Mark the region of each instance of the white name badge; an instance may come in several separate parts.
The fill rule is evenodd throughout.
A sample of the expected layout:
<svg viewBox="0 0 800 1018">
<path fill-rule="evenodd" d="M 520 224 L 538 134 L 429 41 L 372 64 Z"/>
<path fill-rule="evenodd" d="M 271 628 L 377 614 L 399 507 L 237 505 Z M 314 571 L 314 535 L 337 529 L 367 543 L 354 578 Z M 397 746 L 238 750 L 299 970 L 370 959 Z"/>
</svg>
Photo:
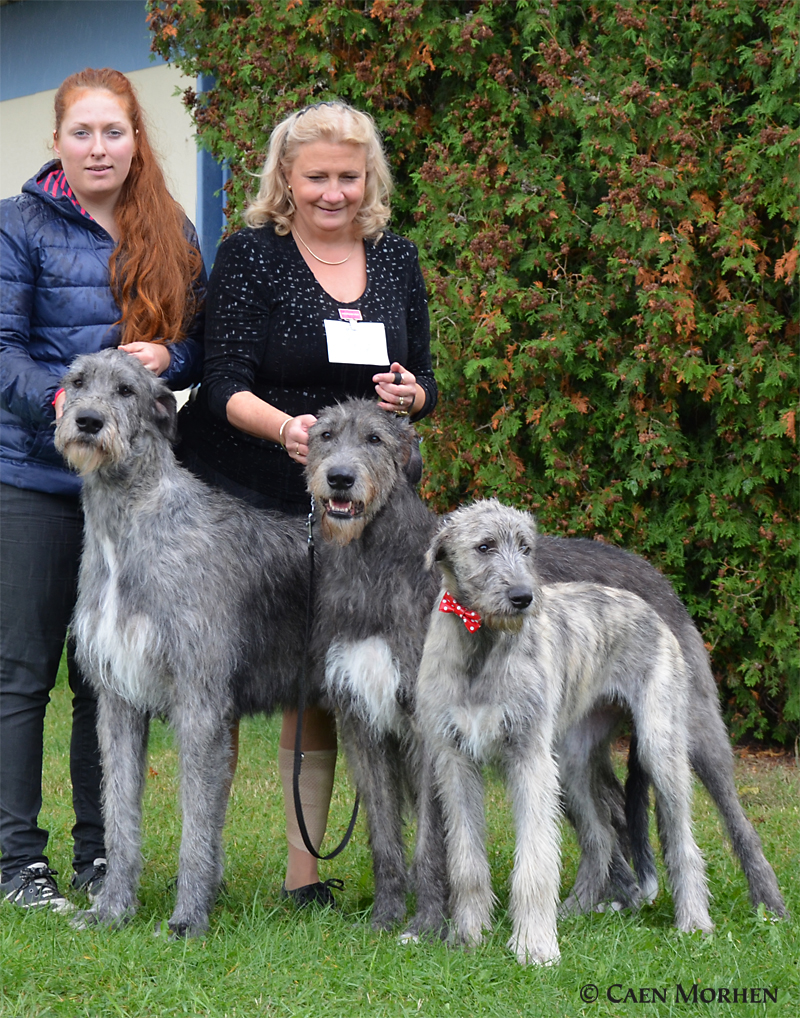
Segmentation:
<svg viewBox="0 0 800 1018">
<path fill-rule="evenodd" d="M 357 364 L 376 366 L 389 365 L 389 360 L 384 323 L 378 322 L 346 321 L 325 320 L 325 325 L 329 363 Z"/>
</svg>

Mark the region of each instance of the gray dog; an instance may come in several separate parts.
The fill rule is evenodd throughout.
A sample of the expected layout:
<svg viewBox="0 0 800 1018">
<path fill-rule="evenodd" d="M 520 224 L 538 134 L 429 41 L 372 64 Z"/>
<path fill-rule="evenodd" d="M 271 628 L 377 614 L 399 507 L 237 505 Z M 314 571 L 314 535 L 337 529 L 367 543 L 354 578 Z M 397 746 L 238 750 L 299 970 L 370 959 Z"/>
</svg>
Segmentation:
<svg viewBox="0 0 800 1018">
<path fill-rule="evenodd" d="M 439 521 L 421 502 L 414 488 L 422 470 L 417 437 L 407 420 L 382 411 L 374 402 L 352 399 L 323 411 L 310 432 L 306 475 L 323 541 L 317 543 L 320 564 L 313 645 L 324 657 L 319 662 L 326 693 L 337 710 L 344 744 L 356 785 L 365 803 L 376 887 L 371 925 L 386 930 L 405 916 L 406 872 L 402 830 L 404 806 L 415 799 L 422 767 L 409 719 L 427 621 L 439 581 L 424 568 L 424 555 Z M 445 872 L 440 860 L 428 874 L 432 885 L 417 895 L 427 925 L 442 925 Z M 426 824 L 441 841 L 440 824 Z"/>
<path fill-rule="evenodd" d="M 691 777 L 686 716 L 692 687 L 677 639 L 651 607 L 630 592 L 586 583 L 542 585 L 535 569 L 536 534 L 532 517 L 492 501 L 476 503 L 449 516 L 431 544 L 429 563 L 438 562 L 444 576 L 443 601 L 431 617 L 418 679 L 415 718 L 425 746 L 431 754 L 445 819 L 452 914 L 459 940 L 477 944 L 490 922 L 492 895 L 484 835 L 481 765 L 493 759 L 501 764 L 509 784 L 516 826 L 516 848 L 511 890 L 512 937 L 509 945 L 520 962 L 551 963 L 559 959 L 556 930 L 560 859 L 558 826 L 559 774 L 555 753 L 559 738 L 607 702 L 623 702 L 632 713 L 640 757 L 656 789 L 659 828 L 675 906 L 676 924 L 681 930 L 712 930 L 703 862 L 691 832 Z M 562 781 L 569 785 L 570 775 L 562 770 Z"/>
<path fill-rule="evenodd" d="M 241 715 L 295 704 L 306 612 L 307 583 L 306 542 L 302 524 L 257 511 L 205 485 L 176 463 L 171 446 L 176 430 L 176 402 L 166 385 L 125 352 L 111 350 L 77 358 L 63 381 L 67 398 L 56 431 L 56 446 L 84 479 L 85 543 L 73 629 L 80 664 L 97 691 L 99 700 L 98 730 L 104 774 L 103 801 L 109 872 L 92 910 L 77 914 L 77 924 L 119 924 L 134 914 L 140 867 L 140 826 L 149 720 L 154 715 L 167 716 L 176 734 L 180 753 L 183 822 L 176 905 L 168 925 L 175 936 L 205 931 L 222 875 L 223 857 L 221 839 L 230 778 L 230 722 Z"/>
</svg>

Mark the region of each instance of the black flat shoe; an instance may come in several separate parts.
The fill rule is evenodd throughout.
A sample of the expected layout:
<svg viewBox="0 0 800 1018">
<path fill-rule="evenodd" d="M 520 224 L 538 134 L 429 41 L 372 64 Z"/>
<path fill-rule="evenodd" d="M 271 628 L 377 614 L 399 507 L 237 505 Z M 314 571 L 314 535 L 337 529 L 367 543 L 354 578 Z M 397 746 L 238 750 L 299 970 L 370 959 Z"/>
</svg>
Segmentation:
<svg viewBox="0 0 800 1018">
<path fill-rule="evenodd" d="M 344 886 L 344 881 L 334 878 L 325 881 L 303 886 L 289 890 L 282 884 L 281 899 L 291 898 L 296 907 L 301 908 L 311 905 L 335 908 L 336 904 L 331 889 L 341 890 Z"/>
</svg>

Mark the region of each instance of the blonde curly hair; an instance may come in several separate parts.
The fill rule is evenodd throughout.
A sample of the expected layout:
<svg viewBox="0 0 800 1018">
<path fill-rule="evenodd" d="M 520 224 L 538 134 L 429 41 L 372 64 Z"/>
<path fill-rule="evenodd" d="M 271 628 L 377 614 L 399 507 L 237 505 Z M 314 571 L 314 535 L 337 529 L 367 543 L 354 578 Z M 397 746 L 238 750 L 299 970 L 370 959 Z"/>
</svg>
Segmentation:
<svg viewBox="0 0 800 1018">
<path fill-rule="evenodd" d="M 293 164 L 301 145 L 321 140 L 335 144 L 346 143 L 363 146 L 366 151 L 366 178 L 364 200 L 353 222 L 359 239 L 379 240 L 390 217 L 389 197 L 393 186 L 389 167 L 378 132 L 372 117 L 344 103 L 336 101 L 319 103 L 305 107 L 291 114 L 275 127 L 270 137 L 266 160 L 261 174 L 258 195 L 248 204 L 243 217 L 248 226 L 258 228 L 269 222 L 273 223 L 277 234 L 284 236 L 290 232 L 296 209 L 285 175 Z"/>
</svg>

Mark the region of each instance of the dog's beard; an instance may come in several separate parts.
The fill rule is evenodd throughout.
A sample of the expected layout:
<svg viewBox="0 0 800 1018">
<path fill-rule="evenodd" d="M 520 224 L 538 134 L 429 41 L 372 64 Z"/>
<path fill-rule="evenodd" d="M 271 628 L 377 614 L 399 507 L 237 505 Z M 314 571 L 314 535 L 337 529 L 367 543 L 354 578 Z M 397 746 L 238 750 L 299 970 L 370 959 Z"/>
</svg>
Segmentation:
<svg viewBox="0 0 800 1018">
<path fill-rule="evenodd" d="M 374 490 L 368 490 L 365 495 L 366 502 L 328 494 L 322 495 L 311 487 L 315 503 L 321 509 L 320 522 L 323 538 L 328 542 L 343 546 L 361 538 L 365 529 L 380 507 L 380 503 L 376 502 Z"/>
<path fill-rule="evenodd" d="M 482 622 L 488 629 L 505 632 L 512 634 L 517 634 L 522 628 L 527 616 L 524 614 L 515 614 L 511 615 L 501 614 L 482 615 Z"/>
<path fill-rule="evenodd" d="M 101 440 L 97 438 L 88 441 L 80 436 L 67 439 L 56 430 L 55 445 L 66 461 L 80 476 L 84 477 L 107 465 L 114 465 L 122 460 L 122 449 L 120 443 L 112 440 L 107 435 Z"/>
<path fill-rule="evenodd" d="M 324 540 L 343 547 L 354 540 L 360 539 L 368 522 L 367 518 L 363 515 L 352 517 L 334 516 L 324 513 L 321 520 L 321 529 Z"/>
<path fill-rule="evenodd" d="M 96 471 L 110 460 L 108 452 L 103 446 L 95 444 L 89 445 L 78 440 L 61 445 L 60 450 L 67 462 L 80 476 L 86 476 Z"/>
</svg>

